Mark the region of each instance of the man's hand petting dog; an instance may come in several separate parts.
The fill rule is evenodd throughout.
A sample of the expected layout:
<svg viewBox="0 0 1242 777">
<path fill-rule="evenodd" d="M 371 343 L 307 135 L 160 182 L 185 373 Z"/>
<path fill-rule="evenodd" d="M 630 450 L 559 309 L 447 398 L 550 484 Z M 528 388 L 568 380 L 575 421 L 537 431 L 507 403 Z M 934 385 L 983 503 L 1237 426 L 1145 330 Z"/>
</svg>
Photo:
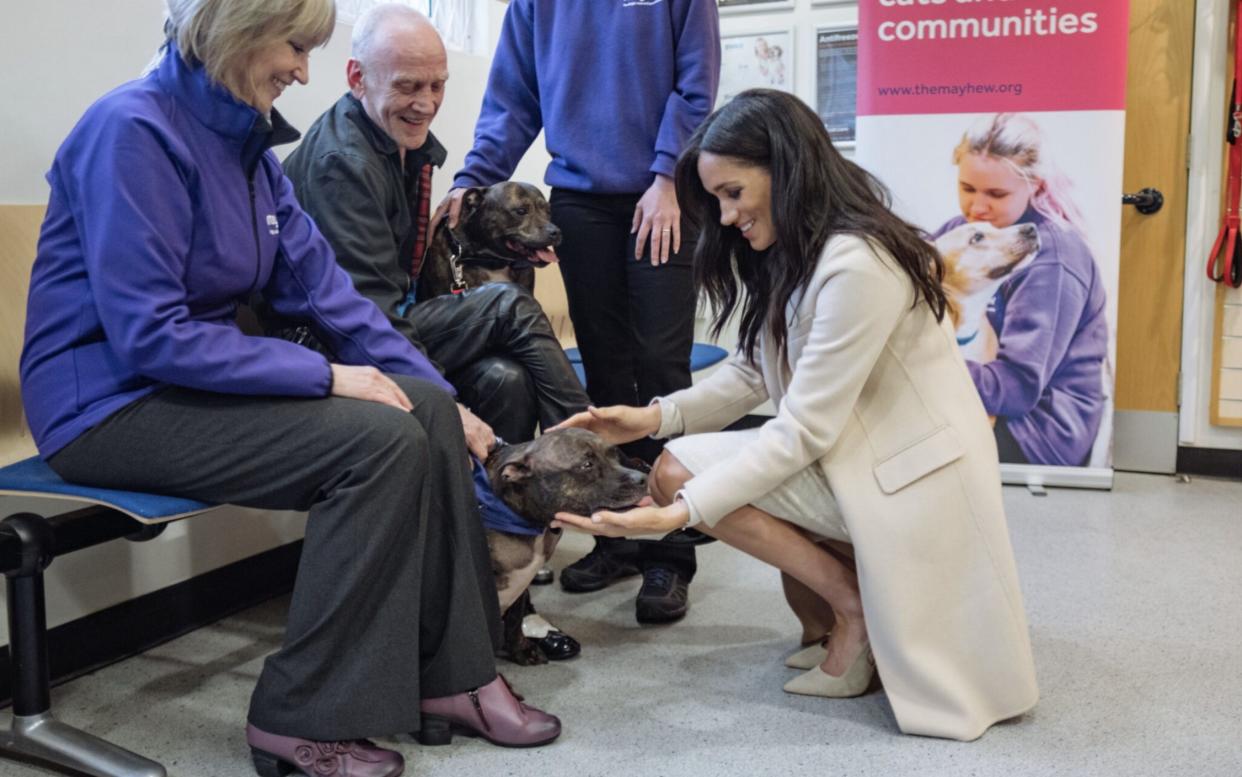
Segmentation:
<svg viewBox="0 0 1242 777">
<path fill-rule="evenodd" d="M 680 251 L 681 241 L 681 228 L 680 211 L 672 178 L 657 174 L 652 184 L 637 203 L 632 222 L 631 234 L 637 233 L 635 248 L 635 260 L 641 260 L 644 246 L 650 236 L 650 259 L 652 266 L 667 263 L 670 255 Z"/>
<path fill-rule="evenodd" d="M 553 528 L 570 527 L 595 535 L 611 537 L 625 537 L 650 534 L 663 534 L 685 527 L 690 519 L 689 510 L 684 501 L 678 500 L 664 507 L 655 506 L 649 497 L 645 497 L 636 508 L 624 512 L 602 511 L 594 513 L 590 517 L 561 512 L 557 513 L 551 525 Z"/>
<path fill-rule="evenodd" d="M 659 429 L 661 421 L 661 413 L 658 405 L 639 407 L 617 405 L 603 408 L 590 407 L 585 411 L 576 414 L 558 424 L 554 429 L 579 428 L 594 432 L 606 442 L 613 445 L 620 445 L 652 435 Z"/>
<path fill-rule="evenodd" d="M 459 403 L 457 405 L 461 419 L 468 451 L 480 461 L 486 461 L 489 451 L 494 447 L 496 440 L 494 432 L 490 426 L 479 418 L 463 405 Z"/>
<path fill-rule="evenodd" d="M 462 205 L 462 200 L 467 189 L 462 187 L 451 189 L 442 202 L 438 206 L 430 222 L 433 229 L 444 218 L 448 218 L 448 228 L 456 229 L 459 222 Z"/>
<path fill-rule="evenodd" d="M 412 410 L 412 404 L 401 388 L 392 380 L 374 367 L 334 364 L 330 364 L 332 380 L 330 392 L 332 396 L 378 402 L 408 412 Z"/>
</svg>

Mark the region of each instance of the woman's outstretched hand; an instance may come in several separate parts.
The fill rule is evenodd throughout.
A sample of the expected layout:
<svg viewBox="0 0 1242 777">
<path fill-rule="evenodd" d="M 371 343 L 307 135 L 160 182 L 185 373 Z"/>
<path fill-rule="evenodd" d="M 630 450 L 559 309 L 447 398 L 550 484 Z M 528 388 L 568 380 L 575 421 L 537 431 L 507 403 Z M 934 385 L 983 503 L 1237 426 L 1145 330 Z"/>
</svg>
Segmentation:
<svg viewBox="0 0 1242 777">
<path fill-rule="evenodd" d="M 556 513 L 552 528 L 567 527 L 577 529 L 591 534 L 612 537 L 665 533 L 684 527 L 690 519 L 689 509 L 683 501 L 678 500 L 667 506 L 659 507 L 653 505 L 641 506 L 624 512 L 600 511 L 588 517 L 567 513 Z"/>
<path fill-rule="evenodd" d="M 658 405 L 639 407 L 616 405 L 603 408 L 590 407 L 585 411 L 576 414 L 556 425 L 553 430 L 567 428 L 579 428 L 594 432 L 607 442 L 614 445 L 624 444 L 653 434 L 660 428 L 661 414 Z"/>
<path fill-rule="evenodd" d="M 378 402 L 408 412 L 412 410 L 412 404 L 401 388 L 387 376 L 373 367 L 336 364 L 330 364 L 332 375 L 331 395 Z"/>
</svg>

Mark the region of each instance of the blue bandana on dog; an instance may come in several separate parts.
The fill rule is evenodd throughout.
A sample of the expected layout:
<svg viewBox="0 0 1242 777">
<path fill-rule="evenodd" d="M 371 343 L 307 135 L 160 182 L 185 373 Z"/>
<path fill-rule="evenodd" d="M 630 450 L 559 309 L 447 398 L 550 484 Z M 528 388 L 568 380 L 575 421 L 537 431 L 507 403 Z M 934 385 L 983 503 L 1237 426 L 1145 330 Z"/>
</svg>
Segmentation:
<svg viewBox="0 0 1242 777">
<path fill-rule="evenodd" d="M 541 534 L 543 529 L 532 525 L 524 518 L 514 512 L 494 493 L 486 470 L 479 460 L 472 456 L 472 474 L 475 493 L 483 523 L 486 529 L 512 534 L 534 536 Z"/>
</svg>

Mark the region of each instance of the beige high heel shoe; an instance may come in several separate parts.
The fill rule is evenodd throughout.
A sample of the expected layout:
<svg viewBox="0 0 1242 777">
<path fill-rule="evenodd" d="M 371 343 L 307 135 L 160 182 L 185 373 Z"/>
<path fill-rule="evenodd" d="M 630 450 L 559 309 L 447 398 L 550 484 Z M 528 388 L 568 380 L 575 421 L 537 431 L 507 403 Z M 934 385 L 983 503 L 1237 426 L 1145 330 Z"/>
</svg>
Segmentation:
<svg viewBox="0 0 1242 777">
<path fill-rule="evenodd" d="M 823 640 L 809 645 L 786 658 L 784 662 L 785 666 L 793 669 L 808 670 L 821 664 L 827 656 L 827 641 L 830 635 L 826 635 Z"/>
<path fill-rule="evenodd" d="M 787 693 L 835 698 L 847 698 L 862 695 L 870 685 L 875 672 L 874 656 L 868 643 L 844 674 L 840 676 L 829 675 L 817 665 L 785 684 L 784 689 Z"/>
</svg>

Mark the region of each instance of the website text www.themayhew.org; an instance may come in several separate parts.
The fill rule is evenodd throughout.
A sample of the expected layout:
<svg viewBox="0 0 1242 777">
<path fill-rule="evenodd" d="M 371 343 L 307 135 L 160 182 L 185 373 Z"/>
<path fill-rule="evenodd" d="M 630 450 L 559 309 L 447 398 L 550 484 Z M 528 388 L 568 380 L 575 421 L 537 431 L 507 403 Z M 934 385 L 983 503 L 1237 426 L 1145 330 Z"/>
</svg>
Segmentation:
<svg viewBox="0 0 1242 777">
<path fill-rule="evenodd" d="M 919 83 L 901 86 L 884 86 L 876 87 L 879 97 L 942 96 L 953 96 L 962 97 L 987 94 L 1007 94 L 1020 97 L 1023 91 L 1023 83 L 977 83 L 968 82 L 957 84 L 927 84 Z"/>
</svg>

